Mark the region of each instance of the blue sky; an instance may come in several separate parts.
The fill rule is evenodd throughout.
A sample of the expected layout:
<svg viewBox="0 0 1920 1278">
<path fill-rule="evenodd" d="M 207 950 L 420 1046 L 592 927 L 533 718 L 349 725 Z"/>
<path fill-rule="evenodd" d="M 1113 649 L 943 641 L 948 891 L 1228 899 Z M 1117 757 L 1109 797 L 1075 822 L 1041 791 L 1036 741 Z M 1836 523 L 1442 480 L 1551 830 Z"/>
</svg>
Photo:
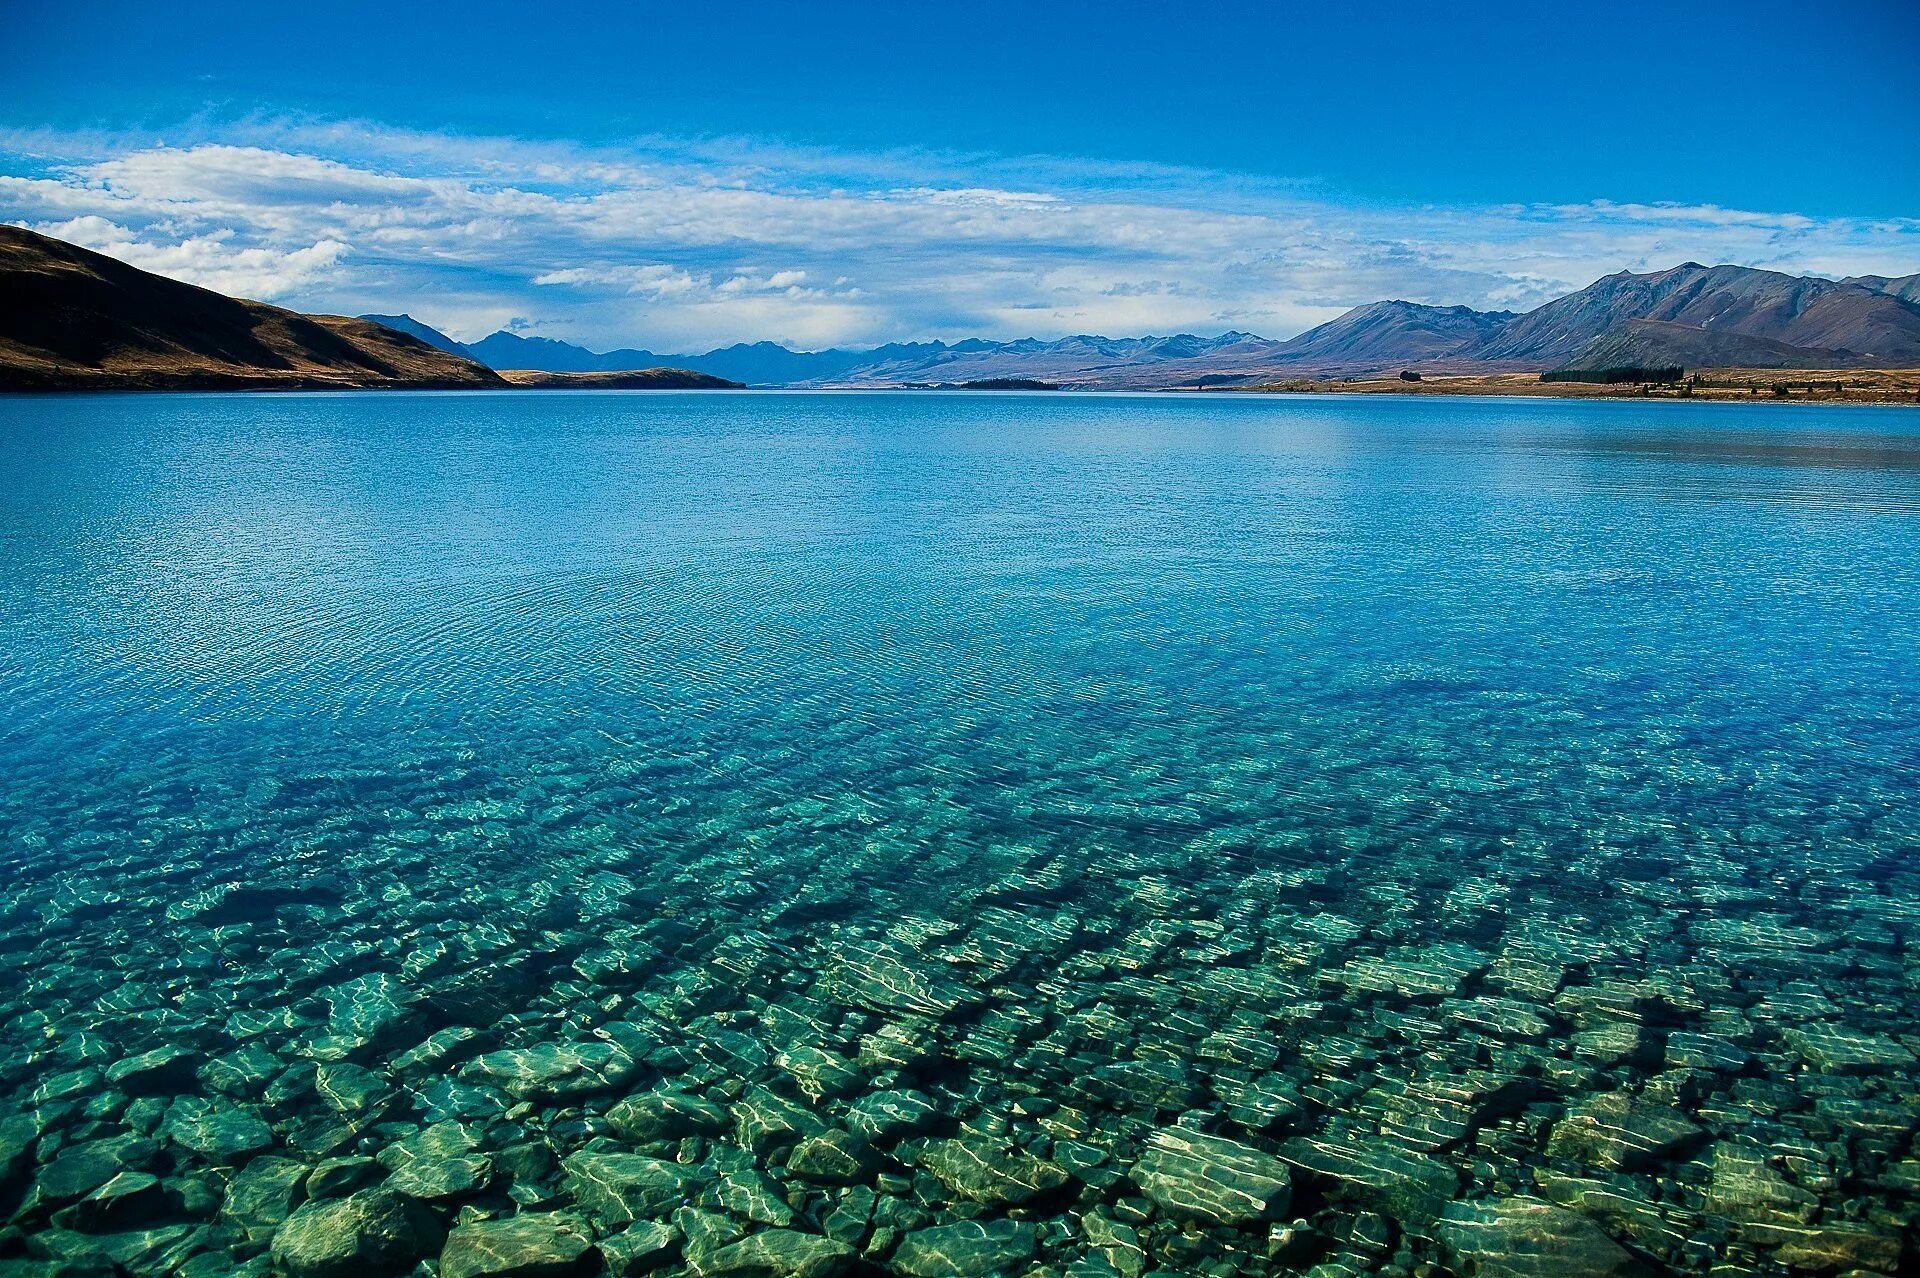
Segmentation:
<svg viewBox="0 0 1920 1278">
<path fill-rule="evenodd" d="M 470 338 L 507 325 L 602 346 L 632 343 L 667 351 L 765 337 L 805 346 L 935 337 L 1248 330 L 1283 336 L 1375 297 L 1523 308 L 1608 271 L 1708 259 L 1827 274 L 1920 271 L 1920 4 L 1850 4 L 1411 5 L 515 5 L 302 7 L 27 3 L 12 7 L 0 59 L 0 219 L 32 224 L 176 276 L 309 309 L 406 310 Z"/>
</svg>

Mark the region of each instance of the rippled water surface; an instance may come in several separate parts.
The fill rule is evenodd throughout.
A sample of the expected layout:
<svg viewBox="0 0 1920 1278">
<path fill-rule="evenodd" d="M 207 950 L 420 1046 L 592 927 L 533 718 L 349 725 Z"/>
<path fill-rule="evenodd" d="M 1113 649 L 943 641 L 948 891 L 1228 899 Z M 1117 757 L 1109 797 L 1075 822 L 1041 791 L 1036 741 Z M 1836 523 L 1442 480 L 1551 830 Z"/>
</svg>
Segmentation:
<svg viewBox="0 0 1920 1278">
<path fill-rule="evenodd" d="M 1920 415 L 1895 409 L 1410 399 L 891 394 L 372 394 L 0 398 L 0 1211 L 0 1273 L 85 1273 L 798 1274 L 1535 1274 L 1912 1272 L 1920 1117 Z"/>
</svg>

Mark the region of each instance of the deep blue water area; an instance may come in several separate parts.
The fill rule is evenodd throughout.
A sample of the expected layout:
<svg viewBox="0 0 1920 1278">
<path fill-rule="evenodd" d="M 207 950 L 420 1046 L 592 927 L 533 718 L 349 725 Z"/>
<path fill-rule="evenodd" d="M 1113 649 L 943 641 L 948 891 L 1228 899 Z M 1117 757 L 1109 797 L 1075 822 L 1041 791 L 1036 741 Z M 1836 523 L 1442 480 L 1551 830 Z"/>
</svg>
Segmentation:
<svg viewBox="0 0 1920 1278">
<path fill-rule="evenodd" d="M 1920 1021 L 1920 412 L 1877 408 L 1372 397 L 513 392 L 0 397 L 0 1202 L 0 1255 L 53 1272 L 515 1274 L 1069 1274 L 1893 1272 L 1914 1262 Z M 502 1268 L 515 1247 L 559 1268 Z"/>
</svg>

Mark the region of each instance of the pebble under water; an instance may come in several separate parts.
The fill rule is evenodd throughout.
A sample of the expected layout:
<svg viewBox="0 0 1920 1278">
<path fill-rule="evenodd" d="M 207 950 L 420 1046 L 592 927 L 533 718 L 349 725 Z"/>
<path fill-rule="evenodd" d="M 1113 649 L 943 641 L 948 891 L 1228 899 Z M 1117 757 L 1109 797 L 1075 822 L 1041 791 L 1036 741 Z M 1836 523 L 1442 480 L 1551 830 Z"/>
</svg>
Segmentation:
<svg viewBox="0 0 1920 1278">
<path fill-rule="evenodd" d="M 1920 413 L 1880 409 L 1424 399 L 543 393 L 0 397 L 0 1275 L 824 1276 L 1655 1275 L 1913 1274 L 1920 1173 Z"/>
</svg>

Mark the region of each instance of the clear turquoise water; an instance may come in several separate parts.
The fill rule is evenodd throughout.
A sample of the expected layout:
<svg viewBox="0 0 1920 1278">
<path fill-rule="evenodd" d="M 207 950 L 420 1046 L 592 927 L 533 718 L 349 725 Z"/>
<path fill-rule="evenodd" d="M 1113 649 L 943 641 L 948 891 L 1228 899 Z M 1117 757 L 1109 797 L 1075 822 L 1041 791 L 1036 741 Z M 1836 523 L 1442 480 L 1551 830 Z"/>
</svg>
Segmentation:
<svg viewBox="0 0 1920 1278">
<path fill-rule="evenodd" d="M 77 1227 L 35 1183 L 63 1149 L 137 1137 L 140 1171 L 220 1190 L 144 1210 L 123 1265 L 260 1264 L 275 1222 L 247 1230 L 219 1202 L 248 1160 L 386 1153 L 424 1123 L 458 1117 L 486 1148 L 642 1149 L 600 1121 L 615 1097 L 666 1080 L 734 1109 L 755 1087 L 798 1098 L 831 1127 L 866 1090 L 912 1085 L 936 1101 L 942 1125 L 880 1150 L 862 1182 L 907 1213 L 849 1242 L 886 1267 L 900 1238 L 976 1214 L 1034 1223 L 1034 1264 L 1118 1264 L 1086 1234 L 1090 1213 L 1136 1228 L 1149 1270 L 1226 1273 L 1470 1263 L 1488 1203 L 1550 1199 L 1650 1263 L 1763 1270 L 1814 1246 L 1898 1259 L 1912 1210 L 1920 915 L 1920 413 L 1819 407 L 1283 397 L 510 394 L 0 397 L 0 1087 L 34 1130 L 10 1159 L 18 1255 L 128 1232 Z M 1255 1221 L 1194 1220 L 1127 1178 L 1156 1131 L 1186 1125 L 1283 1157 L 1294 1202 Z M 1105 1159 L 1035 1205 L 976 1200 L 940 1181 L 920 1145 L 978 1130 L 1051 1159 L 1064 1139 Z M 862 1039 L 912 1010 L 878 1005 L 844 969 L 868 944 L 969 994 L 922 1028 L 939 1050 L 909 1067 L 863 1054 Z M 515 1092 L 474 1051 L 613 1040 L 637 1023 L 670 1043 L 600 1090 Z M 1451 1142 L 1408 1141 L 1390 1098 L 1471 1068 L 1519 1081 L 1527 1095 Z M 1635 1096 L 1694 1129 L 1655 1158 L 1620 1161 L 1553 1136 L 1600 1095 Z M 1453 1177 L 1451 1225 L 1323 1164 L 1300 1141 L 1418 1159 Z M 1814 1207 L 1790 1213 L 1798 1242 L 1726 1206 L 1731 1151 L 1754 1150 Z M 565 1172 L 495 1172 L 434 1212 L 581 1209 Z M 180 1096 L 259 1116 L 272 1148 L 202 1154 L 174 1136 Z M 782 1149 L 751 1154 L 814 1233 L 850 1190 L 793 1173 Z M 369 1034 L 326 1015 L 342 983 L 377 976 L 403 1016 Z M 775 1058 L 801 1044 L 846 1057 L 858 1081 L 817 1096 Z M 196 1070 L 252 1042 L 270 1052 L 277 1089 L 219 1084 Z M 344 1061 L 379 1079 L 378 1104 L 340 1112 L 311 1078 Z M 1287 1118 L 1233 1117 L 1232 1096 L 1278 1074 L 1301 1101 Z M 108 1062 L 172 1045 L 197 1063 L 118 1087 Z M 476 1046 L 425 1070 L 396 1057 L 450 1026 L 477 1031 Z M 1446 988 L 1364 976 L 1380 958 L 1426 964 L 1460 958 Z M 1672 1036 L 1704 1034 L 1748 1059 L 1735 1069 L 1690 1066 Z M 646 1151 L 724 1169 L 726 1133 Z M 1172 1090 L 1098 1081 L 1130 1061 L 1177 1074 Z M 1626 1224 L 1579 1194 L 1596 1183 L 1645 1209 Z M 1519 1006 L 1542 1025 L 1489 1030 L 1485 1010 Z M 78 1070 L 73 1096 L 49 1104 L 34 1092 Z M 230 1016 L 278 1009 L 283 1022 L 253 1033 Z M 1224 1052 L 1222 1026 L 1260 1043 Z"/>
</svg>

